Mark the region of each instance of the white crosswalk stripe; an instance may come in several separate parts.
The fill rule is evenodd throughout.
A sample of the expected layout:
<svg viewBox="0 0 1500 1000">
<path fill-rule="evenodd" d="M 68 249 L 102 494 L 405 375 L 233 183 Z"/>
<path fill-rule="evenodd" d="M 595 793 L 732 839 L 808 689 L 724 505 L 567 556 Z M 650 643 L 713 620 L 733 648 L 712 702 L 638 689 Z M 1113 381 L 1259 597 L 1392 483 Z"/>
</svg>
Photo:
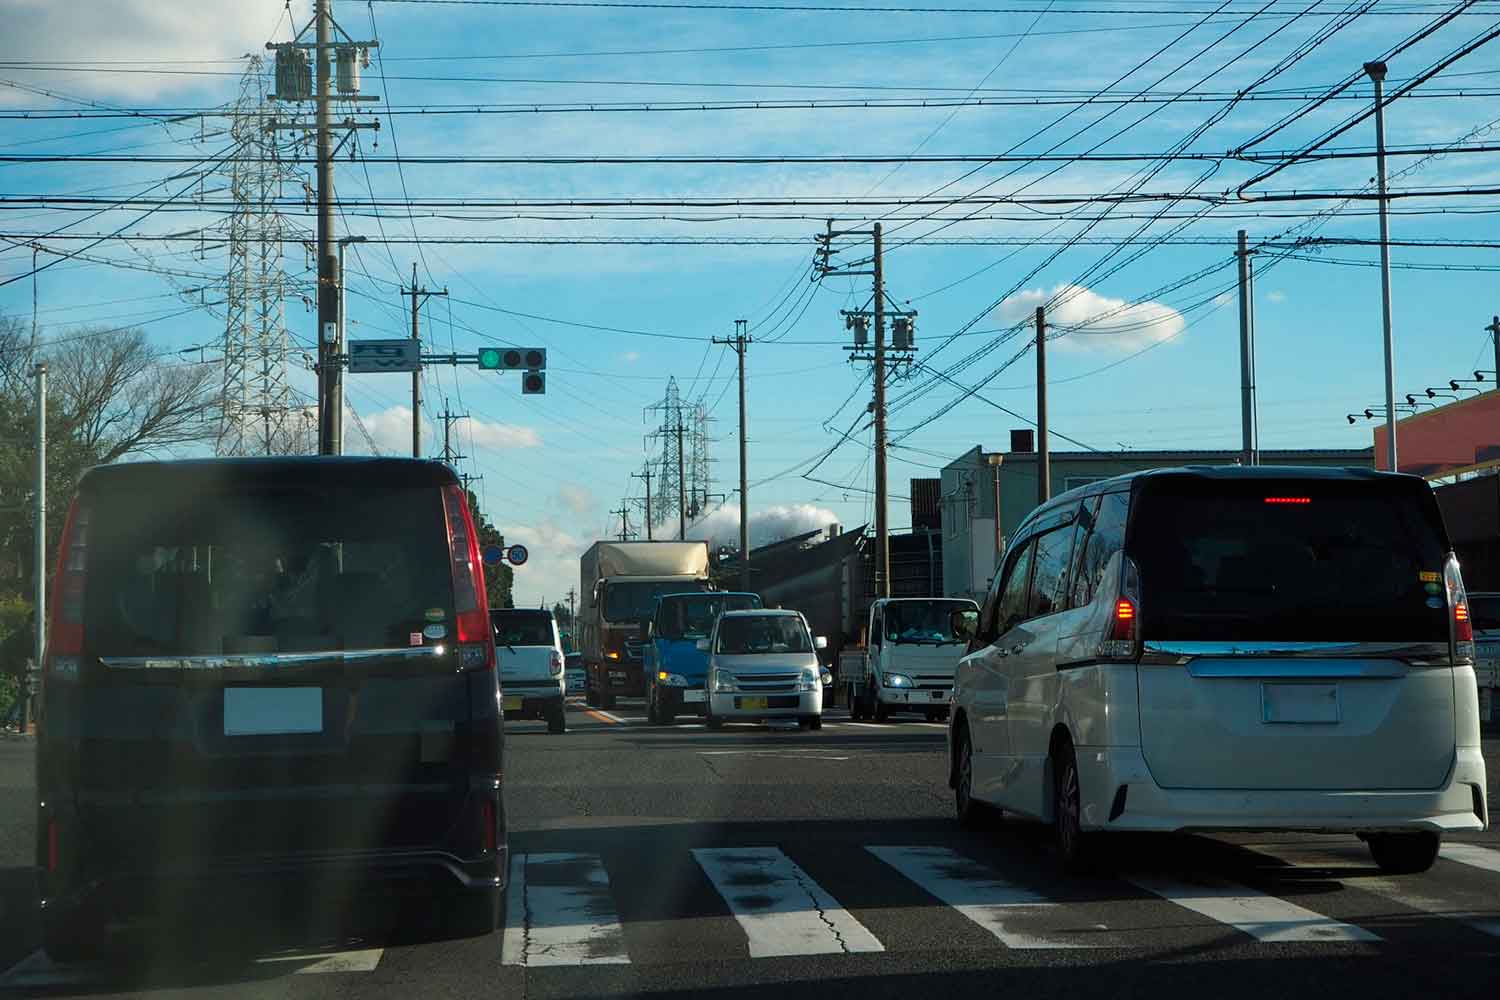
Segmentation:
<svg viewBox="0 0 1500 1000">
<path fill-rule="evenodd" d="M 384 953 L 384 947 L 361 947 L 345 950 L 328 949 L 308 950 L 296 949 L 264 955 L 252 960 L 252 964 L 282 970 L 288 974 L 371 973 L 378 967 Z M 37 989 L 68 986 L 87 986 L 109 982 L 109 972 L 102 967 L 91 963 L 58 965 L 41 950 L 37 950 L 0 975 L 0 990 L 21 989 Z"/>
<path fill-rule="evenodd" d="M 692 853 L 747 935 L 751 957 L 803 955 L 848 952 L 883 952 L 883 945 L 786 855 L 774 847 L 751 848 L 695 849 Z"/>
<path fill-rule="evenodd" d="M 920 846 L 868 846 L 866 850 L 991 934 L 1002 943 L 1011 948 L 1065 948 L 1082 946 L 1078 943 L 1040 935 L 1021 928 L 1027 919 L 1057 905 L 1025 887 L 1005 880 L 992 870 L 947 848 Z"/>
<path fill-rule="evenodd" d="M 1139 876 L 1128 879 L 1134 884 L 1177 905 L 1239 930 L 1263 942 L 1371 942 L 1381 940 L 1378 936 L 1364 929 L 1335 920 L 1291 902 L 1244 886 L 1216 880 L 1193 882 L 1161 877 Z"/>
<path fill-rule="evenodd" d="M 1494 873 L 1500 873 L 1500 851 L 1468 843 L 1450 843 L 1440 847 L 1440 856 L 1445 859 Z"/>
<path fill-rule="evenodd" d="M 615 911 L 607 874 L 598 855 L 566 853 L 514 854 L 510 861 L 506 924 L 502 945 L 502 963 L 508 965 L 537 966 L 629 963 L 622 928 Z"/>
</svg>

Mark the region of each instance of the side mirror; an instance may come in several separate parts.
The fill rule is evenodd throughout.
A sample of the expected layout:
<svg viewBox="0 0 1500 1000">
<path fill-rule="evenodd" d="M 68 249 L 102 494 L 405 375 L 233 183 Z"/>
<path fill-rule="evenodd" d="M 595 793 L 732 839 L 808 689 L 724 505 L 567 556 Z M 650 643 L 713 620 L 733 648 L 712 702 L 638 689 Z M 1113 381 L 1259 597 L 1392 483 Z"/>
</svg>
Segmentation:
<svg viewBox="0 0 1500 1000">
<path fill-rule="evenodd" d="M 814 641 L 815 648 L 818 650 L 824 650 L 828 648 L 828 639 L 824 636 L 817 636 Z"/>
<path fill-rule="evenodd" d="M 710 648 L 710 643 L 708 639 L 705 638 L 696 640 L 695 647 L 698 651 L 708 652 Z"/>
<path fill-rule="evenodd" d="M 955 637 L 965 640 L 971 640 L 977 631 L 978 615 L 976 611 L 968 609 L 959 609 L 950 613 L 950 628 Z"/>
</svg>

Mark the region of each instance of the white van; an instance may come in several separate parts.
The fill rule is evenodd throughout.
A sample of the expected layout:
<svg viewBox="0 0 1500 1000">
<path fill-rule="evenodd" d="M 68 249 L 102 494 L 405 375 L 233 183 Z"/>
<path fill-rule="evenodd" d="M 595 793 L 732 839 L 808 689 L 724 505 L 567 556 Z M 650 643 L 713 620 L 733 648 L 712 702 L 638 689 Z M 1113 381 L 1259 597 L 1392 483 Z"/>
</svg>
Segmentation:
<svg viewBox="0 0 1500 1000">
<path fill-rule="evenodd" d="M 1431 490 L 1421 478 L 1356 470 L 1222 467 L 1160 470 L 1112 479 L 1063 494 L 1031 513 L 1013 536 L 957 675 L 949 731 L 950 777 L 961 821 L 997 808 L 1055 823 L 1064 865 L 1082 866 L 1099 833 L 1113 831 L 1289 830 L 1357 833 L 1387 872 L 1418 872 L 1432 866 L 1444 832 L 1483 830 L 1487 819 L 1485 766 L 1481 755 L 1472 630 L 1462 580 Z"/>
</svg>

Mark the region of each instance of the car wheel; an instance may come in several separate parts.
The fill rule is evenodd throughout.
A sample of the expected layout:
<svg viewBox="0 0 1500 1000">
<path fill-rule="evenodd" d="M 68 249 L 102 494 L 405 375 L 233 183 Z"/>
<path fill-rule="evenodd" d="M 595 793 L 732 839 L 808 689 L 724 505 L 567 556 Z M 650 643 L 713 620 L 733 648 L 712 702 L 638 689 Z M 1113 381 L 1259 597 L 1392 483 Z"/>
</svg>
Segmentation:
<svg viewBox="0 0 1500 1000">
<path fill-rule="evenodd" d="M 873 715 L 874 721 L 880 723 L 888 722 L 891 712 L 890 707 L 877 701 L 874 707 Z"/>
<path fill-rule="evenodd" d="M 562 733 L 566 731 L 566 718 L 564 705 L 560 701 L 547 710 L 546 717 L 549 733 Z"/>
<path fill-rule="evenodd" d="M 1083 832 L 1081 824 L 1081 789 L 1075 751 L 1070 741 L 1065 739 L 1055 749 L 1053 758 L 1055 827 L 1060 860 L 1064 871 L 1071 873 L 1083 873 L 1091 870 L 1096 859 L 1095 837 Z"/>
<path fill-rule="evenodd" d="M 814 731 L 820 731 L 822 728 L 822 716 L 821 714 L 810 717 L 809 728 Z"/>
<path fill-rule="evenodd" d="M 654 685 L 648 689 L 647 696 L 646 715 L 648 724 L 655 725 L 659 723 L 660 717 L 656 694 L 656 689 Z"/>
<path fill-rule="evenodd" d="M 806 732 L 812 728 L 812 716 L 799 716 L 797 720 L 799 729 Z"/>
<path fill-rule="evenodd" d="M 593 682 L 592 677 L 586 675 L 585 682 L 585 704 L 592 707 L 597 707 L 599 703 L 598 689 Z"/>
<path fill-rule="evenodd" d="M 973 799 L 973 763 L 972 744 L 966 723 L 959 730 L 956 749 L 957 763 L 957 772 L 955 784 L 955 805 L 958 822 L 963 827 L 970 829 L 983 829 L 1000 818 L 1000 810 Z"/>
<path fill-rule="evenodd" d="M 1366 838 L 1372 857 L 1381 870 L 1390 874 L 1416 874 L 1428 871 L 1436 860 L 1441 842 L 1440 834 L 1427 832 L 1369 834 Z"/>
<path fill-rule="evenodd" d="M 712 714 L 711 708 L 706 709 L 705 720 L 707 728 L 711 730 L 722 730 L 724 723 L 723 719 Z"/>
<path fill-rule="evenodd" d="M 674 711 L 664 706 L 659 705 L 657 709 L 657 720 L 660 725 L 665 726 L 671 726 L 675 724 L 675 715 Z"/>
<path fill-rule="evenodd" d="M 599 699 L 599 707 L 606 710 L 611 709 L 615 707 L 616 699 L 614 693 L 602 692 Z"/>
</svg>

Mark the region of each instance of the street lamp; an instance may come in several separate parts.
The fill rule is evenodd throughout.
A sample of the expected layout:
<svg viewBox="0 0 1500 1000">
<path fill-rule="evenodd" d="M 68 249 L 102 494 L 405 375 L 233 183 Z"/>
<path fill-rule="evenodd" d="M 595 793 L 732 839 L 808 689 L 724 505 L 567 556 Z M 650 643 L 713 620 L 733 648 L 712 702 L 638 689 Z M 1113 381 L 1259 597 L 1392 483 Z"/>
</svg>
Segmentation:
<svg viewBox="0 0 1500 1000">
<path fill-rule="evenodd" d="M 1363 68 L 1373 82 L 1375 106 L 1380 242 L 1385 373 L 1385 392 L 1388 409 L 1387 461 L 1389 471 L 1398 472 L 1391 306 L 1388 206 L 1386 187 L 1385 149 L 1383 111 L 1383 84 L 1387 71 L 1387 65 L 1379 60 L 1364 63 Z"/>
<path fill-rule="evenodd" d="M 348 236 L 337 239 L 338 320 L 337 329 L 337 342 L 334 346 L 334 353 L 345 350 L 345 286 L 344 249 L 347 244 L 367 242 L 366 236 Z M 334 381 L 334 388 L 330 401 L 333 408 L 332 424 L 334 428 L 332 453 L 340 456 L 343 452 L 343 414 L 344 406 L 342 378 Z"/>
</svg>

